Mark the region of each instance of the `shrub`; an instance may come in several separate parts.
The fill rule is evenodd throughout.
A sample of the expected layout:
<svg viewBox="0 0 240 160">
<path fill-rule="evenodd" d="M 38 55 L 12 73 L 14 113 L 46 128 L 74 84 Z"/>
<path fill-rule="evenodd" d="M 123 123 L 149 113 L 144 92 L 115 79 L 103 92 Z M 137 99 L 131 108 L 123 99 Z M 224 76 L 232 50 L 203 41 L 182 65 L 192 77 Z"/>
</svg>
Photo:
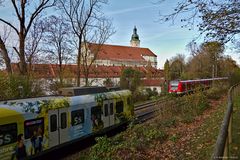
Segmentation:
<svg viewBox="0 0 240 160">
<path fill-rule="evenodd" d="M 217 100 L 218 99 L 225 93 L 227 93 L 227 86 L 221 85 L 223 86 L 215 86 L 206 91 L 206 94 L 209 99 L 213 99 Z"/>
<path fill-rule="evenodd" d="M 34 97 L 43 95 L 43 91 L 41 87 L 42 86 L 39 81 L 33 79 L 33 78 L 25 76 L 17 75 L 14 74 L 10 76 L 4 75 L 0 75 L 0 100 L 13 99 L 21 98 Z"/>
<path fill-rule="evenodd" d="M 90 155 L 90 159 L 94 160 L 103 159 L 110 159 L 110 158 L 112 151 L 113 148 L 111 146 L 111 140 L 105 136 L 103 137 L 98 137 L 96 138 L 97 144 L 92 147 L 91 150 Z"/>
</svg>

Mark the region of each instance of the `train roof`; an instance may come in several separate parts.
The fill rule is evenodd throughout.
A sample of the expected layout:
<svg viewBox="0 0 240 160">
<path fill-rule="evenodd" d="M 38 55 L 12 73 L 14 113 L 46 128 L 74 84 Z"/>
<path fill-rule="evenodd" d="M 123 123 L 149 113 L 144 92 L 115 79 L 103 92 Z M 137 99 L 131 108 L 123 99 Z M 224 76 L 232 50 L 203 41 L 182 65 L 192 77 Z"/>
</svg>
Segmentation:
<svg viewBox="0 0 240 160">
<path fill-rule="evenodd" d="M 187 82 L 197 82 L 208 81 L 219 80 L 228 79 L 228 77 L 216 77 L 218 78 L 213 78 L 203 79 L 189 80 L 182 80 L 178 82 L 184 82 L 182 83 Z"/>
<path fill-rule="evenodd" d="M 29 98 L 17 99 L 13 100 L 15 99 L 7 100 L 0 101 L 0 104 L 4 104 L 15 103 L 30 102 L 31 102 L 39 100 L 44 101 L 42 100 L 47 100 L 59 98 L 61 98 L 64 96 L 47 96 L 43 97 L 39 97 Z"/>
<path fill-rule="evenodd" d="M 108 89 L 105 87 L 93 86 L 89 86 L 91 87 L 74 87 L 60 88 L 59 90 L 59 94 L 65 96 L 77 96 L 82 95 L 95 94 L 99 93 L 108 92 Z"/>
<path fill-rule="evenodd" d="M 93 103 L 97 103 L 97 101 L 100 101 L 106 99 L 119 98 L 122 96 L 126 96 L 131 94 L 132 93 L 128 90 L 118 90 L 120 91 L 105 92 L 101 93 L 84 95 L 68 97 L 60 96 L 45 97 L 31 98 L 15 100 L 4 101 L 0 102 L 0 109 L 3 108 L 3 109 L 6 108 L 17 111 L 17 112 L 24 113 L 30 112 L 35 113 L 39 113 L 41 109 L 42 104 L 46 104 L 47 103 L 51 100 L 53 100 L 56 102 L 61 103 L 65 101 L 68 101 L 70 106 L 75 105 L 77 105 Z"/>
</svg>

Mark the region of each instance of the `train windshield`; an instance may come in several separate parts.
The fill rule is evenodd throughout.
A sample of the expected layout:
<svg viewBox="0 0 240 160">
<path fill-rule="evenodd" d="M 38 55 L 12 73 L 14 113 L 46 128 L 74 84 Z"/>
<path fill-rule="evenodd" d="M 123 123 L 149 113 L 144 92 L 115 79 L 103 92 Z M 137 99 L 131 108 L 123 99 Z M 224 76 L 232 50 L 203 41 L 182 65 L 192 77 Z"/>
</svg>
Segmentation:
<svg viewBox="0 0 240 160">
<path fill-rule="evenodd" d="M 178 88 L 178 81 L 172 81 L 171 80 L 170 85 L 171 88 L 169 89 L 173 90 L 177 90 Z"/>
</svg>

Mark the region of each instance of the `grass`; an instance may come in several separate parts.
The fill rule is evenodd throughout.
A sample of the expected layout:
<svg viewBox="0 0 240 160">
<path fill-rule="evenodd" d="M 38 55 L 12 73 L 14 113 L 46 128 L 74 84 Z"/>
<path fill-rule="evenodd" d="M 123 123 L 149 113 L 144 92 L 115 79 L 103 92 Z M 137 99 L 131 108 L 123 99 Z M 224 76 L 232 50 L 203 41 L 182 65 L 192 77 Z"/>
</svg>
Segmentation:
<svg viewBox="0 0 240 160">
<path fill-rule="evenodd" d="M 239 153 L 240 147 L 240 124 L 239 126 L 240 120 L 240 96 L 237 96 L 234 100 L 233 115 L 232 132 L 232 144 L 230 146 L 230 156 L 235 158 L 238 159 L 240 158 L 240 151 Z"/>
<path fill-rule="evenodd" d="M 204 123 L 200 126 L 196 132 L 195 136 L 193 137 L 192 138 L 188 145 L 189 151 L 191 154 L 192 155 L 187 155 L 184 153 L 181 154 L 182 158 L 185 159 L 210 159 L 213 152 L 213 151 L 219 131 L 224 115 L 224 113 L 226 106 L 227 105 L 223 104 L 218 106 L 215 112 L 211 114 L 212 115 L 205 119 Z"/>
</svg>

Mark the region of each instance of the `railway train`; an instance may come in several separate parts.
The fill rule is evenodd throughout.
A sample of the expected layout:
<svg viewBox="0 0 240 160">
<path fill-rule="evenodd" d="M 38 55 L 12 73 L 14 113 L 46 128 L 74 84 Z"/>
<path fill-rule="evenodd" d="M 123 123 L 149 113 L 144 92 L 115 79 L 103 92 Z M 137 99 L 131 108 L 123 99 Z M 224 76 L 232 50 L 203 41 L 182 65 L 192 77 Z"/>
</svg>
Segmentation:
<svg viewBox="0 0 240 160">
<path fill-rule="evenodd" d="M 211 85 L 213 81 L 219 81 L 226 80 L 229 78 L 227 77 L 220 77 L 216 78 L 203 79 L 193 80 L 180 80 L 170 81 L 168 91 L 170 93 L 181 94 L 185 94 L 191 92 L 192 92 L 197 89 L 205 89 L 210 88 Z"/>
<path fill-rule="evenodd" d="M 66 145 L 75 140 L 75 141 L 80 139 L 103 131 L 104 130 L 109 130 L 113 127 L 127 122 L 133 115 L 133 105 L 131 102 L 131 92 L 128 90 L 120 90 L 116 91 L 112 91 L 97 93 L 65 97 L 67 96 L 58 96 L 35 98 L 16 100 L 4 101 L 0 103 L 0 160 L 15 159 L 20 159 L 24 157 L 33 157 L 60 146 Z"/>
</svg>

